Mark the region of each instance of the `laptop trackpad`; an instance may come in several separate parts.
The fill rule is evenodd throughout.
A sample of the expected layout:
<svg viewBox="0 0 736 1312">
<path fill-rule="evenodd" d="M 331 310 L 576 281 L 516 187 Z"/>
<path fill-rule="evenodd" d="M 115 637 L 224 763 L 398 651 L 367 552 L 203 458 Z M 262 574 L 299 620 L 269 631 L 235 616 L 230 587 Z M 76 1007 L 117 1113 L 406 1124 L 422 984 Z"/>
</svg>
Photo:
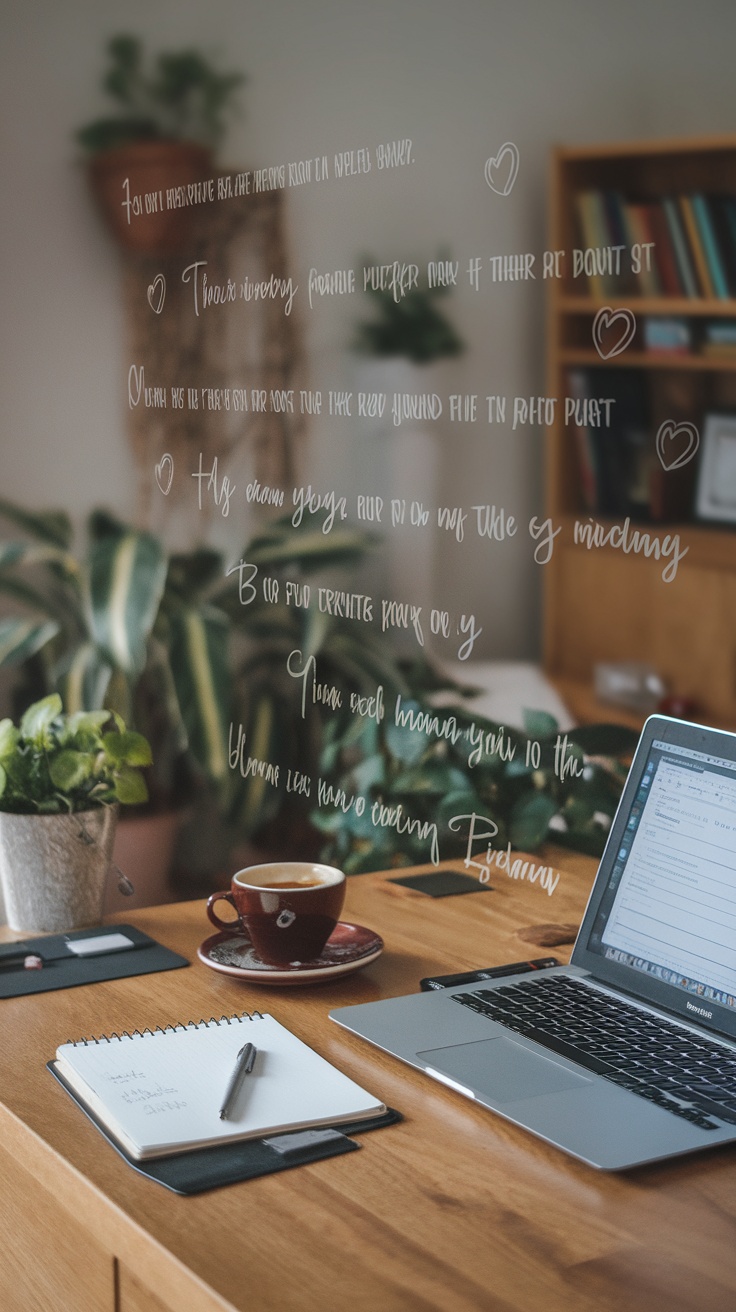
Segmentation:
<svg viewBox="0 0 736 1312">
<path fill-rule="evenodd" d="M 553 1060 L 532 1052 L 510 1039 L 500 1037 L 420 1052 L 416 1055 L 428 1065 L 483 1097 L 499 1103 L 504 1103 L 575 1088 L 592 1082 L 584 1076 L 573 1073 Z"/>
</svg>

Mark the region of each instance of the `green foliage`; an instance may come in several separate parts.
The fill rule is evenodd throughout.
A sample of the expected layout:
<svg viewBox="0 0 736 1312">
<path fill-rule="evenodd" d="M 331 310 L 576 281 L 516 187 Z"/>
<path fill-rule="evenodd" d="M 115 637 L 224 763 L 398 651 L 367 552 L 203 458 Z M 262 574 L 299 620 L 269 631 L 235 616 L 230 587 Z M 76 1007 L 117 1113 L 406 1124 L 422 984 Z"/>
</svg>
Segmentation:
<svg viewBox="0 0 736 1312">
<path fill-rule="evenodd" d="M 245 581 L 256 568 L 256 587 L 240 587 L 239 571 L 217 551 L 203 546 L 167 557 L 160 542 L 98 510 L 90 516 L 85 547 L 75 556 L 59 516 L 32 514 L 0 501 L 0 514 L 33 541 L 0 542 L 0 591 L 20 602 L 27 613 L 0 623 L 0 665 L 21 665 L 25 700 L 57 691 L 70 712 L 118 712 L 153 745 L 153 765 L 146 770 L 152 801 L 160 807 L 179 802 L 206 783 L 215 790 L 222 813 L 241 835 L 256 834 L 281 809 L 284 791 L 248 769 L 248 758 L 274 763 L 282 778 L 290 767 L 311 774 L 317 765 L 324 709 L 309 698 L 302 714 L 302 682 L 289 676 L 285 665 L 291 651 L 315 660 L 318 678 L 338 685 L 347 699 L 353 690 L 372 694 L 378 684 L 407 693 L 402 676 L 377 634 L 354 635 L 354 623 L 286 602 L 286 579 L 303 585 L 323 569 L 359 561 L 372 544 L 367 536 L 342 527 L 323 535 L 319 516 L 306 514 L 296 530 L 288 516 L 272 523 L 247 544 L 242 554 Z M 266 603 L 261 582 L 264 574 L 277 580 L 277 599 Z M 117 737 L 108 735 L 107 753 L 128 753 L 119 725 Z M 237 755 L 239 729 L 246 738 L 241 762 Z M 70 758 L 61 768 L 70 772 L 75 764 Z M 49 525 L 58 537 L 49 543 Z"/>
<path fill-rule="evenodd" d="M 148 797 L 145 781 L 139 768 L 151 763 L 151 748 L 142 734 L 126 730 L 123 722 L 106 711 L 64 715 L 60 695 L 52 694 L 28 707 L 17 729 L 9 718 L 0 721 L 0 810 L 28 814 L 52 814 L 85 810 L 111 803 L 141 803 Z"/>
<path fill-rule="evenodd" d="M 367 289 L 377 308 L 377 318 L 358 324 L 353 346 L 357 352 L 371 356 L 385 357 L 402 356 L 418 364 L 423 364 L 439 358 L 457 356 L 464 348 L 464 344 L 452 325 L 434 302 L 448 294 L 449 288 L 441 286 L 428 289 L 414 288 L 396 302 L 392 289 L 381 290 Z M 365 257 L 364 262 L 367 266 L 376 262 L 370 257 Z"/>
<path fill-rule="evenodd" d="M 322 786 L 333 803 L 316 809 L 310 818 L 327 840 L 320 858 L 351 873 L 429 862 L 431 854 L 430 828 L 436 824 L 439 853 L 442 860 L 466 856 L 468 822 L 451 824 L 456 817 L 480 816 L 497 826 L 492 848 L 513 847 L 534 853 L 546 839 L 595 855 L 601 855 L 627 771 L 602 755 L 610 749 L 627 754 L 633 751 L 638 735 L 616 726 L 591 726 L 569 733 L 567 759 L 576 758 L 583 773 L 560 776 L 560 754 L 555 755 L 558 725 L 546 712 L 530 712 L 525 716 L 526 731 L 509 730 L 458 707 L 437 711 L 426 701 L 401 702 L 414 719 L 397 724 L 389 708 L 381 726 L 346 715 L 334 718 L 325 729 L 320 764 Z M 392 809 L 400 824 L 381 823 L 380 811 L 370 814 L 375 803 Z M 539 768 L 527 764 L 527 743 L 539 743 Z M 366 800 L 361 814 L 346 802 L 359 796 Z M 338 788 L 347 801 L 341 806 L 333 804 Z M 585 740 L 585 753 L 574 740 L 577 733 Z"/>
<path fill-rule="evenodd" d="M 215 146 L 224 134 L 226 117 L 236 91 L 245 81 L 245 75 L 236 72 L 219 73 L 197 50 L 189 49 L 174 53 L 160 53 L 149 73 L 145 69 L 142 44 L 138 38 L 128 35 L 117 35 L 107 45 L 108 66 L 102 80 L 104 92 L 120 105 L 122 112 L 116 116 L 98 119 L 79 130 L 76 135 L 80 144 L 92 153 L 124 145 L 132 141 L 167 139 L 194 141 Z"/>
</svg>

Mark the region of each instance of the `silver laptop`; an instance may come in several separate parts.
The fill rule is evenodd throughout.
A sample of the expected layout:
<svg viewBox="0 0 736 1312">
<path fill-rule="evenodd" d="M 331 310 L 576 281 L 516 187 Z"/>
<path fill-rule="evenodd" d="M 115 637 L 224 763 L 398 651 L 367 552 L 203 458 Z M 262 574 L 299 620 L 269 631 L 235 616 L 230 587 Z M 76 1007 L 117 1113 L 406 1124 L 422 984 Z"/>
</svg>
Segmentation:
<svg viewBox="0 0 736 1312">
<path fill-rule="evenodd" d="M 338 1009 L 330 1017 L 347 1029 L 593 1166 L 614 1171 L 736 1140 L 736 735 L 653 715 L 645 725 L 610 832 L 569 966 Z"/>
</svg>

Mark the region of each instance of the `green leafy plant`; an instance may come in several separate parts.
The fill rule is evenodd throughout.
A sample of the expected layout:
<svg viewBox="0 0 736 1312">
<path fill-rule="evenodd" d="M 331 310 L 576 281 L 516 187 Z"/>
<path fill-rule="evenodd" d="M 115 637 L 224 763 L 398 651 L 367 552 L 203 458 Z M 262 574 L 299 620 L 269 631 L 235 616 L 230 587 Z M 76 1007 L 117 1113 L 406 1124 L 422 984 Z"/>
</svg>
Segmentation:
<svg viewBox="0 0 736 1312">
<path fill-rule="evenodd" d="M 373 692 L 378 681 L 409 693 L 400 671 L 377 634 L 356 631 L 355 623 L 319 610 L 316 587 L 311 605 L 303 606 L 312 579 L 361 559 L 372 543 L 368 537 L 344 526 L 324 535 L 320 517 L 306 513 L 296 529 L 288 517 L 274 522 L 249 542 L 235 566 L 219 552 L 205 547 L 167 557 L 160 540 L 97 511 L 90 516 L 84 547 L 74 551 L 72 525 L 62 512 L 32 513 L 0 501 L 0 514 L 16 529 L 16 538 L 0 543 L 0 591 L 17 603 L 19 613 L 0 619 L 0 666 L 20 666 L 23 704 L 44 693 L 60 692 L 69 712 L 113 709 L 151 741 L 154 757 L 147 778 L 154 803 L 171 806 L 195 783 L 212 785 L 222 814 L 239 835 L 254 835 L 284 806 L 284 791 L 248 761 L 269 762 L 282 781 L 289 769 L 310 774 L 318 762 L 325 707 L 304 696 L 304 683 L 287 672 L 287 659 L 295 652 L 292 668 L 315 661 L 320 681 L 332 681 L 348 699 L 350 691 Z M 272 580 L 266 600 L 263 577 Z"/>
<path fill-rule="evenodd" d="M 442 859 L 465 857 L 469 827 L 466 819 L 474 813 L 495 826 L 493 849 L 514 848 L 534 852 L 548 839 L 595 856 L 601 854 L 627 773 L 620 759 L 633 751 L 638 735 L 616 725 L 585 726 L 568 732 L 564 740 L 553 717 L 541 712 L 525 713 L 525 732 L 506 729 L 459 706 L 439 712 L 426 701 L 403 701 L 399 718 L 388 714 L 380 724 L 339 717 L 326 724 L 320 765 L 324 794 L 330 801 L 313 812 L 312 821 L 327 839 L 321 857 L 351 873 L 428 862 L 436 852 Z"/>
<path fill-rule="evenodd" d="M 121 717 L 104 710 L 70 715 L 63 714 L 61 696 L 53 694 L 29 706 L 16 729 L 11 719 L 0 720 L 0 810 L 9 812 L 51 814 L 83 811 L 111 803 L 134 804 L 146 801 L 147 791 L 141 768 L 151 763 L 151 747 L 141 734 L 127 730 Z"/>
<path fill-rule="evenodd" d="M 87 150 L 94 153 L 140 140 L 168 139 L 194 141 L 207 145 L 217 145 L 224 132 L 226 115 L 232 104 L 234 94 L 246 78 L 239 72 L 220 73 L 196 50 L 183 50 L 177 53 L 160 53 L 149 72 L 145 66 L 142 42 L 135 36 L 125 34 L 113 37 L 107 45 L 108 65 L 102 81 L 103 90 L 121 107 L 118 116 L 97 119 L 76 132 L 77 140 Z"/>
<path fill-rule="evenodd" d="M 403 356 L 418 364 L 423 364 L 439 358 L 456 356 L 464 350 L 464 344 L 451 323 L 437 306 L 436 301 L 448 295 L 449 289 L 445 285 L 427 289 L 414 288 L 397 301 L 391 289 L 367 289 L 376 307 L 378 317 L 358 324 L 353 344 L 355 350 L 365 355 L 383 357 Z M 375 263 L 369 256 L 362 261 L 367 265 Z"/>
</svg>

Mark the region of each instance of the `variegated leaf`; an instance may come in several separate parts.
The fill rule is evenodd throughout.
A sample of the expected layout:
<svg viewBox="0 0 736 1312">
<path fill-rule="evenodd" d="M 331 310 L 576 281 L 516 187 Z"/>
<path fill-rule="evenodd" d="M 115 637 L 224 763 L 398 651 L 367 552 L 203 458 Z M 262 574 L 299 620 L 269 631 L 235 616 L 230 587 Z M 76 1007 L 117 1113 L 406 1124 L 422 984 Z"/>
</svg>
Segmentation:
<svg viewBox="0 0 736 1312">
<path fill-rule="evenodd" d="M 52 621 L 46 621 L 40 624 L 25 619 L 11 618 L 0 621 L 0 666 L 10 666 L 20 664 L 40 650 L 59 632 L 59 625 Z"/>
<path fill-rule="evenodd" d="M 227 737 L 229 724 L 230 674 L 228 654 L 229 625 L 225 616 L 212 608 L 183 609 L 171 618 L 171 668 L 178 699 L 192 752 L 210 778 L 220 782 L 227 777 L 228 767 Z"/>
<path fill-rule="evenodd" d="M 111 663 L 130 675 L 140 673 L 146 662 L 146 643 L 157 615 L 166 577 L 166 562 L 161 546 L 153 536 L 131 530 L 103 537 L 91 547 L 89 570 L 89 598 L 92 635 Z"/>
</svg>

